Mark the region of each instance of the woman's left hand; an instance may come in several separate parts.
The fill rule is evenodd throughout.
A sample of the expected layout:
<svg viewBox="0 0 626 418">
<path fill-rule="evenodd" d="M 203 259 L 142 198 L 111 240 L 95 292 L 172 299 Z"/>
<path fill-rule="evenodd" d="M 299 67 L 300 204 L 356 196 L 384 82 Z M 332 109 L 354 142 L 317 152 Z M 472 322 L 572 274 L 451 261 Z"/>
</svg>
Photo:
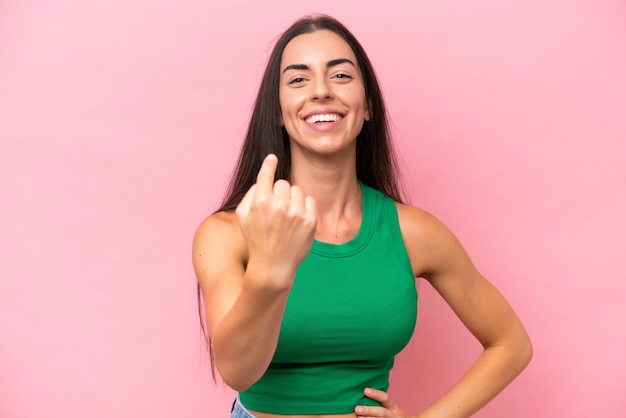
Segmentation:
<svg viewBox="0 0 626 418">
<path fill-rule="evenodd" d="M 378 417 L 391 418 L 408 418 L 410 417 L 394 403 L 386 392 L 379 390 L 370 388 L 366 388 L 363 393 L 369 398 L 380 402 L 382 406 L 364 406 L 360 405 L 355 408 L 355 413 L 357 414 L 357 418 L 374 418 Z"/>
</svg>

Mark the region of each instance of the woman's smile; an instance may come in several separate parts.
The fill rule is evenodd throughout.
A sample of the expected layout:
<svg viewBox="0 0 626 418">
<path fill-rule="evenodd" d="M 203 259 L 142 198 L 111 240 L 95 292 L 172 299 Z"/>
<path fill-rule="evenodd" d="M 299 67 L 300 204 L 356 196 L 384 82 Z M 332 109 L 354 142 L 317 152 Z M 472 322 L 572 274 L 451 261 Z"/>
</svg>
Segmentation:
<svg viewBox="0 0 626 418">
<path fill-rule="evenodd" d="M 310 112 L 303 118 L 308 128 L 316 131 L 325 132 L 333 129 L 340 125 L 344 118 L 344 114 L 338 111 L 331 109 L 317 109 L 317 110 Z"/>
</svg>

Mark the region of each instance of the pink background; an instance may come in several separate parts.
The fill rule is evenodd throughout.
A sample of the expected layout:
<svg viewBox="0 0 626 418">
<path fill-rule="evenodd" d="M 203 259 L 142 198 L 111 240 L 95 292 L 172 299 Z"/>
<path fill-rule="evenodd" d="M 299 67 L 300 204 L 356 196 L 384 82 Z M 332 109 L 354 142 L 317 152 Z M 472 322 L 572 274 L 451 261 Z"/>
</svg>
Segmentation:
<svg viewBox="0 0 626 418">
<path fill-rule="evenodd" d="M 384 88 L 412 202 L 436 214 L 456 232 L 483 273 L 503 291 L 526 324 L 535 345 L 535 358 L 523 375 L 477 417 L 619 417 L 626 411 L 625 264 L 626 156 L 626 4 L 621 0 L 555 1 L 432 1 L 408 2 L 319 1 L 305 7 L 296 2 L 117 0 L 102 2 L 35 0 L 27 2 L 0 2 L 0 412 L 2 418 L 65 417 L 225 417 L 234 393 L 211 380 L 197 321 L 190 244 L 196 225 L 216 207 L 234 162 L 272 39 L 299 16 L 316 11 L 332 14 L 352 29 L 370 54 Z M 416 412 L 449 386 L 479 353 L 479 347 L 425 282 L 420 282 L 420 314 L 414 339 L 398 359 L 392 378 L 392 395 L 407 411 Z"/>
</svg>

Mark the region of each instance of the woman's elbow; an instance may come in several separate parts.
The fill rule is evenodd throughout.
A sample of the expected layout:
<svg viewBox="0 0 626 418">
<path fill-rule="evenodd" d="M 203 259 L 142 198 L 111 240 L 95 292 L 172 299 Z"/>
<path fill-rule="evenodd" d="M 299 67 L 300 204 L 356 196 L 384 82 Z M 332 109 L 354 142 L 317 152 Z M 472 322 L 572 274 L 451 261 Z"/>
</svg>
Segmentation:
<svg viewBox="0 0 626 418">
<path fill-rule="evenodd" d="M 220 370 L 219 365 L 218 370 L 220 375 L 223 382 L 235 391 L 240 392 L 246 391 L 254 382 L 249 378 L 240 374 L 234 373 L 230 373 L 226 371 Z"/>
<path fill-rule="evenodd" d="M 257 381 L 261 377 L 252 374 L 250 369 L 243 369 L 240 364 L 227 364 L 223 361 L 216 361 L 217 370 L 223 382 L 235 391 L 240 392 L 245 391 Z"/>
<path fill-rule="evenodd" d="M 534 351 L 532 342 L 527 334 L 525 334 L 525 338 L 523 338 L 520 344 L 519 351 L 520 361 L 522 364 L 522 369 L 526 368 L 532 359 Z"/>
</svg>

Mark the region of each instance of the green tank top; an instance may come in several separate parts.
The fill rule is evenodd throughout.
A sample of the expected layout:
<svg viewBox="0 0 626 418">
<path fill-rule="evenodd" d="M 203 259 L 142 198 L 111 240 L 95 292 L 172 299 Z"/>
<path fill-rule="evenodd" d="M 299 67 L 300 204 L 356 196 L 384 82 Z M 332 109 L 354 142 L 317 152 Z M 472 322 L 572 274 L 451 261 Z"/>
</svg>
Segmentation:
<svg viewBox="0 0 626 418">
<path fill-rule="evenodd" d="M 240 393 L 241 402 L 247 409 L 276 414 L 339 414 L 352 412 L 356 405 L 380 405 L 363 395 L 363 388 L 370 387 L 388 391 L 389 374 L 394 362 L 394 356 L 404 348 L 412 336 L 417 315 L 417 298 L 416 283 L 400 231 L 395 201 L 362 184 L 362 222 L 356 237 L 340 246 L 315 240 L 308 255 L 297 270 L 294 284 L 289 294 L 274 357 L 265 374 L 247 390 Z"/>
</svg>

